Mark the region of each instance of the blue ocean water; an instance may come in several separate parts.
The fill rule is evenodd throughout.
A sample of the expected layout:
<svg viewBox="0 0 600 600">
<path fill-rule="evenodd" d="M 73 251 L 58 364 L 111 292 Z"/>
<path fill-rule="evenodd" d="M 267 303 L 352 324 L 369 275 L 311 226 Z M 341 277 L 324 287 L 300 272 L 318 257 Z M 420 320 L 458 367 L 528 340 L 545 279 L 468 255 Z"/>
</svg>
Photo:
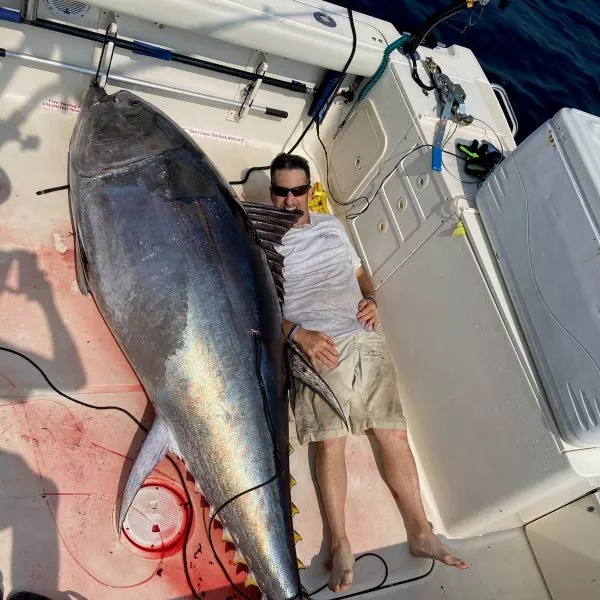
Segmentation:
<svg viewBox="0 0 600 600">
<path fill-rule="evenodd" d="M 434 30 L 437 39 L 447 45 L 456 44 L 468 47 L 473 51 L 482 65 L 490 81 L 500 83 L 506 88 L 519 121 L 519 133 L 517 137 L 520 141 L 563 107 L 577 108 L 600 116 L 600 0 L 513 0 L 505 11 L 498 9 L 498 0 L 490 0 L 489 5 L 464 12 L 446 21 Z M 399 30 L 412 32 L 432 13 L 451 4 L 451 0 L 337 0 L 331 0 L 337 4 L 393 22 Z M 470 17 L 474 25 L 465 29 Z"/>
</svg>

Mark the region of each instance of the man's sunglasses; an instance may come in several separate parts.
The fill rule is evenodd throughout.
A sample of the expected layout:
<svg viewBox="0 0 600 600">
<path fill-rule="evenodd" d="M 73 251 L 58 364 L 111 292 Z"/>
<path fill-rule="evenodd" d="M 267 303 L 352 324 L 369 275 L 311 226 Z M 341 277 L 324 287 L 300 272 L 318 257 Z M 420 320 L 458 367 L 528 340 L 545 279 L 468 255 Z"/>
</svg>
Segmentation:
<svg viewBox="0 0 600 600">
<path fill-rule="evenodd" d="M 310 183 L 290 188 L 279 186 L 272 186 L 272 192 L 275 196 L 282 197 L 287 197 L 289 192 L 291 192 L 295 198 L 307 194 L 311 186 Z"/>
</svg>

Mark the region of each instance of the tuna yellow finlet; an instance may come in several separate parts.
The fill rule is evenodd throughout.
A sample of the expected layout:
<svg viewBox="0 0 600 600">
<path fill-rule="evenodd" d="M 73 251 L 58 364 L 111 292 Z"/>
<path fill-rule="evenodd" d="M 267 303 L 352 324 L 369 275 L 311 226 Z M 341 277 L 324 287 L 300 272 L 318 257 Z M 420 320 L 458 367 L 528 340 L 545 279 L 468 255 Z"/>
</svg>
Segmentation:
<svg viewBox="0 0 600 600">
<path fill-rule="evenodd" d="M 224 528 L 222 532 L 222 540 L 223 542 L 234 543 L 233 539 L 227 528 Z"/>
</svg>

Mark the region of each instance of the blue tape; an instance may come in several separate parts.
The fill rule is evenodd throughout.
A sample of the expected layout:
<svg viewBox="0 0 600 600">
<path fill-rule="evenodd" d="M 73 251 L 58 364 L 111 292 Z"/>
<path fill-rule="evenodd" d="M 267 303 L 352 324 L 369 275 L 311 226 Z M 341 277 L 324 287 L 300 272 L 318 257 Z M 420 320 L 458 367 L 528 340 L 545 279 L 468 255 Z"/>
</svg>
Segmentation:
<svg viewBox="0 0 600 600">
<path fill-rule="evenodd" d="M 319 87 L 318 94 L 314 99 L 308 111 L 308 116 L 311 118 L 318 114 L 318 123 L 321 124 L 334 98 L 333 94 L 341 75 L 342 74 L 336 71 L 328 70 L 325 75 L 324 80 Z"/>
<path fill-rule="evenodd" d="M 432 150 L 432 170 L 438 172 L 442 172 L 442 148 L 434 146 Z"/>
<path fill-rule="evenodd" d="M 172 57 L 172 52 L 169 50 L 151 45 L 146 43 L 135 40 L 133 43 L 132 53 L 138 54 L 152 57 L 168 61 L 170 61 Z"/>
<path fill-rule="evenodd" d="M 3 20 L 17 23 L 21 23 L 21 15 L 19 10 L 11 9 L 3 7 L 0 7 L 0 19 Z"/>
</svg>

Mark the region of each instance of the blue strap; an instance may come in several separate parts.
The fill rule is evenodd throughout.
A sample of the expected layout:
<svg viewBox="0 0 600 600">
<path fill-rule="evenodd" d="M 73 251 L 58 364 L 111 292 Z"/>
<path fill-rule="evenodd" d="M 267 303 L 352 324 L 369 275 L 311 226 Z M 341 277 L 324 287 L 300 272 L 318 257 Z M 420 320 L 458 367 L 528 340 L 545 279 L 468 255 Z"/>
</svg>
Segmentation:
<svg viewBox="0 0 600 600">
<path fill-rule="evenodd" d="M 432 150 L 432 170 L 438 172 L 442 172 L 442 152 L 443 152 L 441 147 L 434 146 Z"/>
<path fill-rule="evenodd" d="M 0 20 L 3 20 L 17 23 L 21 23 L 21 15 L 19 10 L 11 9 L 4 7 L 0 7 Z"/>
<path fill-rule="evenodd" d="M 135 40 L 132 45 L 133 46 L 132 51 L 134 53 L 152 57 L 164 60 L 170 61 L 172 57 L 172 52 L 169 50 L 142 42 Z"/>
</svg>

